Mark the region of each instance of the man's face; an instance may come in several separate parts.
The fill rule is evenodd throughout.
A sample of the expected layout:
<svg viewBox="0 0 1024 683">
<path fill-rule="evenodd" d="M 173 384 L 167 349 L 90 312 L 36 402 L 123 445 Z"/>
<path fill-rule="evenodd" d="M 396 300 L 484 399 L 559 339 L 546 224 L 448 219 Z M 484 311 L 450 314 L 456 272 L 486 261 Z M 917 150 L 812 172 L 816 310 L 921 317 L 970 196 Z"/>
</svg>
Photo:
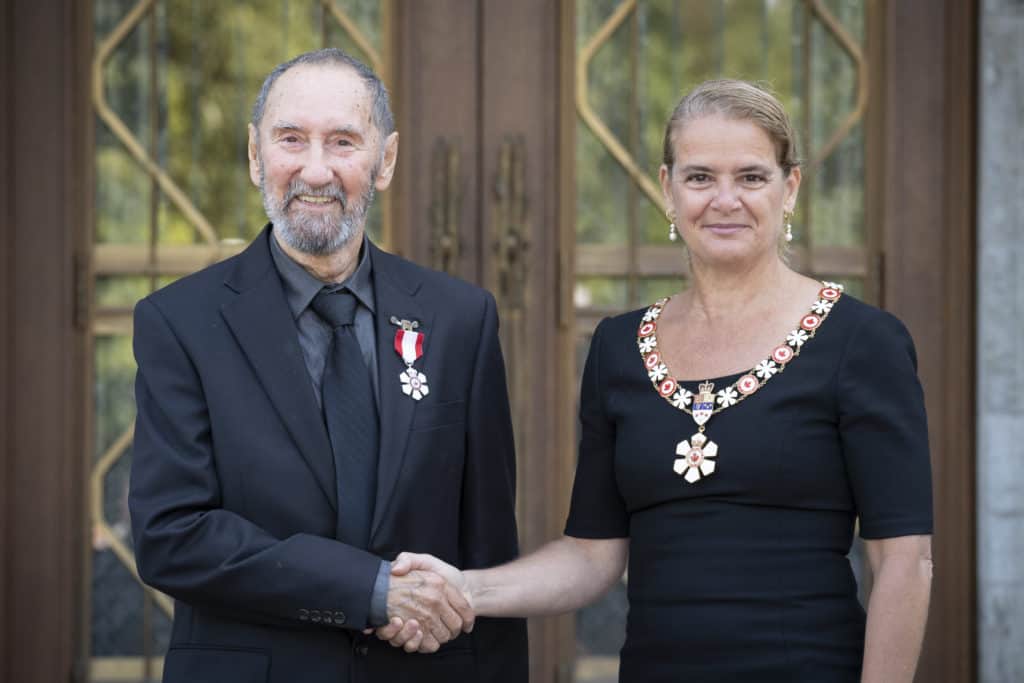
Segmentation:
<svg viewBox="0 0 1024 683">
<path fill-rule="evenodd" d="M 375 191 L 386 189 L 390 183 L 397 151 L 397 133 L 383 140 L 371 120 L 372 104 L 368 90 L 359 75 L 347 66 L 297 66 L 280 76 L 270 92 L 259 131 L 250 126 L 249 154 L 251 179 L 260 189 L 265 210 L 278 236 L 289 246 L 307 254 L 323 255 L 332 253 L 364 234 L 366 216 Z"/>
</svg>

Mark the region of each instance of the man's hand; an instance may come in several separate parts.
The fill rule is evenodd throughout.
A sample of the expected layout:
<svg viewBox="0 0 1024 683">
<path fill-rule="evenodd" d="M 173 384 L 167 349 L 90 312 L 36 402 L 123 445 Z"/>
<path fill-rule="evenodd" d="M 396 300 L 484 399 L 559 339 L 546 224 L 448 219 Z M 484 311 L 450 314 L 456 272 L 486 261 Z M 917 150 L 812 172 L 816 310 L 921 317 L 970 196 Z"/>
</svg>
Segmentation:
<svg viewBox="0 0 1024 683">
<path fill-rule="evenodd" d="M 390 618 L 389 624 L 376 630 L 379 637 L 403 648 L 408 652 L 435 652 L 444 643 L 458 636 L 462 630 L 471 631 L 474 618 L 472 607 L 460 589 L 452 585 L 441 575 L 435 572 L 413 569 L 408 561 L 396 561 L 392 566 L 392 572 L 387 601 L 387 611 Z M 461 579 L 461 574 L 454 570 L 457 577 Z"/>
<path fill-rule="evenodd" d="M 397 647 L 402 647 L 408 652 L 435 652 L 445 642 L 459 635 L 459 628 L 467 633 L 472 630 L 475 617 L 467 584 L 463 574 L 456 568 L 430 555 L 424 554 L 401 553 L 391 565 L 392 575 L 388 601 L 389 624 L 376 630 L 377 637 Z M 445 598 L 439 602 L 442 625 L 438 627 L 437 620 L 422 621 L 413 609 L 402 612 L 392 609 L 392 595 L 398 586 L 406 586 L 411 581 L 416 581 L 416 577 L 430 577 L 420 580 L 430 583 L 427 592 L 430 600 L 437 600 L 436 591 L 442 590 Z M 407 593 L 405 600 L 409 600 L 412 594 Z"/>
</svg>

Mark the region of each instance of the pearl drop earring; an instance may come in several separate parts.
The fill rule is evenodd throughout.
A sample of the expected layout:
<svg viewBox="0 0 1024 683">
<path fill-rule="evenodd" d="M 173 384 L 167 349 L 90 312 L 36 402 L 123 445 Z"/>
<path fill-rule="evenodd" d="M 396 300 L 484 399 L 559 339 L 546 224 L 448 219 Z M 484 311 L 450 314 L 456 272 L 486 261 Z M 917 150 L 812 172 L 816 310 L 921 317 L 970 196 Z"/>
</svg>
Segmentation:
<svg viewBox="0 0 1024 683">
<path fill-rule="evenodd" d="M 675 242 L 679 239 L 679 235 L 674 221 L 675 219 L 673 214 L 674 212 L 670 209 L 666 209 L 666 215 L 670 222 L 669 227 L 669 241 Z"/>
<path fill-rule="evenodd" d="M 795 212 L 789 211 L 784 211 L 784 220 L 786 221 L 785 228 L 785 233 L 784 238 L 787 243 L 792 242 L 794 237 L 792 228 L 791 219 Z"/>
</svg>

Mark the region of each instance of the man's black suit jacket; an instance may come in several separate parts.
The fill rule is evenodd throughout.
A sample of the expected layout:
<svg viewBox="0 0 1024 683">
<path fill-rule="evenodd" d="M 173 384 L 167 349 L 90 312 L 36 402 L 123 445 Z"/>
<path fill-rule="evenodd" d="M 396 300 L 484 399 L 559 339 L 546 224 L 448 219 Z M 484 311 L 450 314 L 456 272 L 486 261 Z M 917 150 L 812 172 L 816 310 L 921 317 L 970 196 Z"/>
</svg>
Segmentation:
<svg viewBox="0 0 1024 683">
<path fill-rule="evenodd" d="M 476 628 L 429 655 L 407 654 L 360 632 L 367 625 L 370 598 L 379 562 L 405 550 L 430 553 L 465 569 L 507 562 L 518 554 L 514 515 L 515 463 L 504 367 L 498 341 L 494 299 L 483 290 L 370 247 L 375 291 L 381 430 L 377 496 L 368 551 L 336 541 L 336 485 L 331 447 L 269 246 L 270 226 L 243 253 L 181 280 L 141 300 L 135 309 L 136 399 L 138 408 L 129 499 L 138 568 L 143 581 L 175 598 L 174 624 L 163 676 L 167 683 L 313 683 L 527 681 L 526 629 L 523 620 L 479 619 Z M 422 358 L 415 365 L 428 377 L 430 393 L 418 402 L 402 393 L 399 375 L 406 368 L 394 349 L 393 317 L 418 321 L 425 335 Z"/>
</svg>

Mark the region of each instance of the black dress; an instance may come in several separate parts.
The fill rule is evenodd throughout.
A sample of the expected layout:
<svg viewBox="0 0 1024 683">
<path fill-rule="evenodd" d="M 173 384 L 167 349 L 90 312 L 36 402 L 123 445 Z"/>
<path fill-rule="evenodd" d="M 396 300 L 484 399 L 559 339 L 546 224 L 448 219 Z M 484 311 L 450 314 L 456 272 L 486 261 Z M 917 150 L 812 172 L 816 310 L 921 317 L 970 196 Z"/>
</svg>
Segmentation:
<svg viewBox="0 0 1024 683">
<path fill-rule="evenodd" d="M 595 332 L 581 385 L 581 445 L 566 534 L 582 538 L 629 538 L 627 639 L 621 653 L 620 682 L 809 682 L 858 681 L 862 664 L 865 618 L 847 556 L 858 516 L 863 539 L 932 533 L 930 469 L 925 416 L 912 341 L 904 326 L 891 315 L 843 294 L 797 357 L 747 399 L 716 414 L 706 424 L 706 437 L 718 445 L 715 472 L 691 484 L 674 471 L 677 444 L 698 432 L 693 417 L 668 403 L 654 388 L 637 349 L 642 310 L 603 320 Z M 742 374 L 712 380 L 717 391 L 739 379 Z M 695 393 L 702 379 L 680 385 Z"/>
</svg>

